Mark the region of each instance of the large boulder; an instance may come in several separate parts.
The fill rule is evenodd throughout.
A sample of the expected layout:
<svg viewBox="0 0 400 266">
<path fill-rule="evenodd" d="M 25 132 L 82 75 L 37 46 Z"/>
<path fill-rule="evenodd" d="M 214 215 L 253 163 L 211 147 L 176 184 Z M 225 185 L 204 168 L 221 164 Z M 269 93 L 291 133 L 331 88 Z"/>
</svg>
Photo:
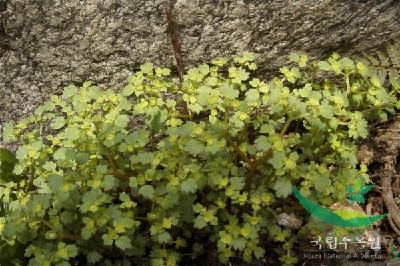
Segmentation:
<svg viewBox="0 0 400 266">
<path fill-rule="evenodd" d="M 32 110 L 52 94 L 59 93 L 63 86 L 72 83 L 78 84 L 90 79 L 102 87 L 117 87 L 123 85 L 127 75 L 137 69 L 138 65 L 146 61 L 151 61 L 159 65 L 173 67 L 175 63 L 171 40 L 167 32 L 167 21 L 162 0 L 84 0 L 42 0 L 0 0 L 0 132 L 2 123 L 30 114 Z M 173 14 L 179 39 L 182 44 L 182 56 L 186 68 L 222 55 L 228 56 L 245 51 L 256 52 L 259 69 L 259 74 L 267 78 L 282 64 L 286 62 L 286 56 L 292 51 L 302 51 L 313 57 L 324 57 L 335 51 L 353 53 L 373 48 L 400 35 L 400 1 L 313 0 L 281 1 L 251 0 L 178 0 L 173 2 Z"/>
</svg>

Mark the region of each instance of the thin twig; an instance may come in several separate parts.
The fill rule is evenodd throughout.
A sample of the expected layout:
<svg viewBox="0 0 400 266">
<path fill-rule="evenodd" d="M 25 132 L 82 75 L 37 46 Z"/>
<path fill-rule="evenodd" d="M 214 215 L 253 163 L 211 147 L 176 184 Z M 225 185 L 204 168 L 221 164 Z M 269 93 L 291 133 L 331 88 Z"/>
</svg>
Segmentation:
<svg viewBox="0 0 400 266">
<path fill-rule="evenodd" d="M 113 157 L 113 154 L 108 154 L 108 157 L 110 164 L 113 176 L 118 178 L 122 180 L 127 180 L 129 179 L 129 175 L 124 174 L 120 174 L 118 171 L 118 169 L 115 161 Z"/>
<path fill-rule="evenodd" d="M 176 28 L 176 25 L 173 19 L 173 16 L 172 11 L 173 7 L 171 1 L 169 0 L 164 0 L 164 7 L 166 14 L 166 18 L 168 26 L 168 30 L 171 40 L 172 45 L 174 50 L 174 54 L 177 66 L 178 73 L 180 82 L 180 84 L 182 84 L 184 71 L 184 65 L 182 57 L 181 44 L 179 40 Z"/>
<path fill-rule="evenodd" d="M 80 235 L 68 234 L 70 233 L 64 232 L 55 232 L 57 233 L 57 237 L 61 240 L 68 240 L 75 241 L 80 239 L 81 238 Z M 55 231 L 56 229 L 51 223 L 45 220 L 41 220 L 42 224 L 46 225 L 50 230 L 54 230 Z"/>
</svg>

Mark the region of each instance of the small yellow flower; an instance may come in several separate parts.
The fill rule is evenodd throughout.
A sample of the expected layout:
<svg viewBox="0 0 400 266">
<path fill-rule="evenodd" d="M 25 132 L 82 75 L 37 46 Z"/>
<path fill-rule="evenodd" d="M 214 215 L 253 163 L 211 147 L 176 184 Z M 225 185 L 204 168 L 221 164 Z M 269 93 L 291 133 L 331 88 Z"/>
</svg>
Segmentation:
<svg viewBox="0 0 400 266">
<path fill-rule="evenodd" d="M 248 115 L 246 113 L 240 112 L 238 116 L 238 119 L 243 121 L 244 120 L 248 118 Z"/>
<path fill-rule="evenodd" d="M 175 244 L 177 248 L 181 247 L 185 247 L 186 245 L 186 241 L 183 239 L 179 237 L 178 237 L 175 242 Z"/>
<path fill-rule="evenodd" d="M 239 200 L 239 205 L 244 205 L 246 203 L 248 194 L 249 193 L 245 192 L 244 193 L 240 195 Z"/>
<path fill-rule="evenodd" d="M 69 258 L 68 257 L 68 252 L 66 248 L 62 248 L 58 250 L 57 253 L 57 257 L 65 259 Z"/>
<path fill-rule="evenodd" d="M 63 184 L 62 191 L 64 192 L 68 192 L 70 190 L 70 186 L 72 185 L 65 183 L 67 184 Z"/>
<path fill-rule="evenodd" d="M 33 206 L 32 211 L 36 213 L 36 212 L 40 212 L 42 208 L 41 204 L 42 203 L 38 202 Z"/>
<path fill-rule="evenodd" d="M 271 198 L 270 194 L 266 193 L 262 193 L 261 197 L 261 201 L 265 204 L 269 204 L 271 202 Z"/>
<path fill-rule="evenodd" d="M 191 104 L 195 104 L 197 101 L 196 97 L 192 96 L 190 96 L 189 100 Z"/>
<path fill-rule="evenodd" d="M 125 232 L 125 228 L 122 224 L 118 224 L 114 226 L 115 228 L 115 232 L 117 233 L 121 233 Z"/>
<path fill-rule="evenodd" d="M 227 235 L 226 233 L 221 236 L 221 241 L 224 243 L 229 245 L 232 241 L 232 236 L 228 234 Z"/>
<path fill-rule="evenodd" d="M 225 208 L 226 205 L 224 201 L 219 198 L 218 198 L 216 202 L 216 205 L 219 206 L 217 207 L 221 209 Z"/>
<path fill-rule="evenodd" d="M 244 227 L 240 229 L 240 233 L 243 237 L 247 238 L 250 234 L 250 229 L 248 227 Z"/>
<path fill-rule="evenodd" d="M 173 186 L 175 186 L 179 185 L 179 178 L 177 176 L 173 176 L 173 178 L 172 176 L 169 183 Z"/>
<path fill-rule="evenodd" d="M 169 124 L 171 127 L 175 127 L 179 125 L 180 124 L 178 119 L 174 118 L 172 118 L 169 120 Z"/>
<path fill-rule="evenodd" d="M 160 249 L 160 256 L 163 257 L 167 257 L 168 255 L 168 251 L 166 249 L 162 249 L 161 251 Z"/>
<path fill-rule="evenodd" d="M 56 145 L 60 143 L 60 139 L 56 137 L 54 137 L 52 141 L 53 144 Z"/>
<path fill-rule="evenodd" d="M 172 222 L 170 218 L 164 218 L 163 221 L 162 226 L 163 224 L 163 228 L 168 229 L 170 229 L 172 226 Z"/>
<path fill-rule="evenodd" d="M 289 169 L 295 169 L 296 167 L 296 162 L 290 159 L 289 158 L 286 162 L 286 168 Z"/>
<path fill-rule="evenodd" d="M 6 222 L 4 217 L 0 217 L 0 235 L 4 229 L 5 225 Z"/>
<path fill-rule="evenodd" d="M 250 218 L 250 222 L 252 225 L 256 225 L 260 222 L 261 218 L 257 216 L 253 216 Z"/>
<path fill-rule="evenodd" d="M 192 134 L 199 135 L 203 133 L 203 129 L 201 125 L 198 125 L 194 127 L 192 132 L 194 133 Z"/>
<path fill-rule="evenodd" d="M 88 230 L 89 230 L 93 229 L 95 224 L 94 221 L 88 218 L 89 219 L 84 220 L 85 223 Z"/>
<path fill-rule="evenodd" d="M 28 152 L 29 157 L 33 157 L 38 153 L 36 151 L 32 150 Z"/>
<path fill-rule="evenodd" d="M 206 211 L 203 216 L 203 217 L 205 221 L 205 222 L 209 222 L 214 219 L 215 216 L 213 215 L 211 211 Z"/>
<path fill-rule="evenodd" d="M 90 205 L 89 211 L 94 212 L 96 212 L 98 210 L 98 206 L 96 205 L 92 205 L 91 207 Z"/>
<path fill-rule="evenodd" d="M 227 186 L 229 182 L 230 181 L 226 178 L 224 178 L 220 181 L 219 186 L 219 188 L 222 188 Z"/>
<path fill-rule="evenodd" d="M 154 157 L 151 163 L 153 166 L 157 166 L 161 161 L 159 158 L 155 157 L 155 159 Z"/>
<path fill-rule="evenodd" d="M 100 187 L 102 182 L 99 180 L 93 180 L 92 185 L 93 188 L 99 188 Z"/>
</svg>

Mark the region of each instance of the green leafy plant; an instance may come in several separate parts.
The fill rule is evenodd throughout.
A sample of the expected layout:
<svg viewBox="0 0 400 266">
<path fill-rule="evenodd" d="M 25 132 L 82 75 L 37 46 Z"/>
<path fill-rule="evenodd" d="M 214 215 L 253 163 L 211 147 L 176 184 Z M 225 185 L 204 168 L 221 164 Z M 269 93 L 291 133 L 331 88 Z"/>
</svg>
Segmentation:
<svg viewBox="0 0 400 266">
<path fill-rule="evenodd" d="M 387 82 L 398 89 L 400 88 L 400 37 L 386 44 L 382 47 L 365 52 L 362 53 L 362 55 L 358 56 L 357 59 L 368 65 L 376 75 L 380 78 L 382 82 Z"/>
<path fill-rule="evenodd" d="M 15 181 L 16 177 L 13 173 L 13 169 L 15 165 L 17 162 L 17 160 L 15 156 L 12 152 L 7 149 L 3 148 L 0 148 L 0 175 L 1 179 L 0 180 L 4 182 L 7 181 Z"/>
<path fill-rule="evenodd" d="M 8 188 L 6 183 L 15 184 L 15 182 L 18 182 L 23 178 L 12 173 L 17 161 L 15 155 L 9 150 L 4 148 L 0 148 L 0 184 L 5 186 L 0 188 L 0 194 L 4 193 L 4 190 L 11 189 Z M 2 254 L 0 257 L 0 265 L 10 265 L 14 264 L 13 258 L 16 256 L 17 252 L 22 252 L 24 247 L 18 244 L 12 246 L 8 245 L 6 241 L 0 239 L 0 254 Z M 9 201 L 0 201 L 0 223 L 1 221 L 0 229 L 4 222 L 4 217 L 8 215 L 10 210 Z M 10 197 L 14 200 L 16 199 L 15 195 L 10 194 Z"/>
<path fill-rule="evenodd" d="M 188 70 L 181 85 L 170 78 L 170 69 L 155 67 L 150 63 L 143 64 L 139 71 L 128 78 L 128 84 L 119 91 L 102 90 L 87 81 L 79 88 L 70 84 L 61 96 L 53 96 L 30 116 L 16 124 L 8 123 L 3 126 L 3 140 L 19 143 L 13 174 L 25 177 L 19 182 L 0 183 L 0 200 L 10 205 L 10 211 L 0 217 L 0 236 L 9 246 L 22 245 L 25 251 L 18 258 L 25 257 L 29 265 L 67 265 L 71 263 L 91 264 L 100 263 L 113 264 L 150 258 L 152 265 L 175 265 L 192 257 L 216 254 L 221 262 L 228 263 L 231 258 L 240 258 L 248 262 L 274 252 L 281 256 L 282 263 L 295 263 L 297 259 L 289 255 L 294 243 L 293 230 L 278 225 L 276 208 L 290 208 L 293 198 L 288 198 L 294 185 L 300 188 L 302 194 L 325 206 L 346 199 L 346 187 L 359 177 L 368 182 L 365 166 L 358 170 L 355 153 L 357 141 L 368 136 L 367 119 L 383 119 L 399 107 L 396 90 L 387 90 L 365 64 L 333 54 L 327 61 L 308 62 L 307 56 L 294 54 L 289 57 L 299 66 L 281 68 L 282 75 L 267 82 L 251 75 L 256 66 L 254 54 L 247 53 L 229 60 L 221 58 Z M 265 249 L 267 242 L 281 247 L 274 251 Z M 337 76 L 331 80 L 324 79 L 325 74 Z"/>
</svg>

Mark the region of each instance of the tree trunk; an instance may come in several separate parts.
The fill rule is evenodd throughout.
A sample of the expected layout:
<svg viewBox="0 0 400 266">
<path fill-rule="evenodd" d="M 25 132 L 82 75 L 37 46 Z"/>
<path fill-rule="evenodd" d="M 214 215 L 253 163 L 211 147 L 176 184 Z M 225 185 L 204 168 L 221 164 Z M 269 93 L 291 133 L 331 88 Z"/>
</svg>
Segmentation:
<svg viewBox="0 0 400 266">
<path fill-rule="evenodd" d="M 103 87 L 117 87 L 123 85 L 128 74 L 136 70 L 141 63 L 149 61 L 162 66 L 173 67 L 175 63 L 174 49 L 169 35 L 163 0 L 88 0 L 82 1 L 40 0 L 0 0 L 0 125 L 7 121 L 16 120 L 28 114 L 52 94 L 59 93 L 63 86 L 72 83 L 79 84 L 86 80 L 90 80 Z M 334 50 L 345 54 L 354 53 L 375 47 L 400 35 L 400 0 L 385 1 L 325 0 L 270 1 L 263 0 L 178 0 L 173 2 L 172 15 L 182 52 L 181 57 L 186 68 L 201 62 L 206 62 L 218 56 L 229 56 L 245 51 L 256 52 L 259 74 L 267 79 L 285 61 L 290 52 L 304 52 L 313 58 L 329 56 Z"/>
</svg>

